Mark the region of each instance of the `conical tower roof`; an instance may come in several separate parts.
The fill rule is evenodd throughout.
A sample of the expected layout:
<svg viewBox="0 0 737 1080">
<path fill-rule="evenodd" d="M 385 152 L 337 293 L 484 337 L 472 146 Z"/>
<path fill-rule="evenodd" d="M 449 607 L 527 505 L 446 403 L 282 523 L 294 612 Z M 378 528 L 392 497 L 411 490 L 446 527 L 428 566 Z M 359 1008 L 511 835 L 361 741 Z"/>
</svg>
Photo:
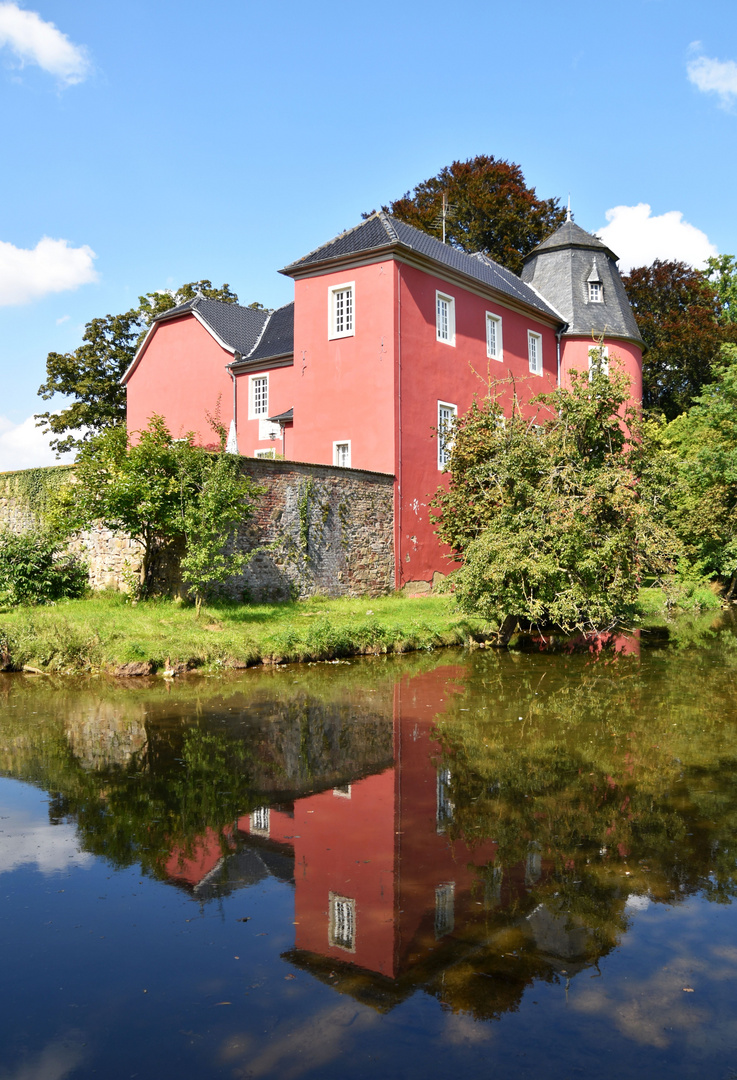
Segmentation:
<svg viewBox="0 0 737 1080">
<path fill-rule="evenodd" d="M 633 341 L 642 346 L 642 340 L 616 264 L 617 256 L 597 237 L 585 231 L 571 220 L 567 220 L 526 257 L 521 276 L 523 281 L 532 286 L 565 317 L 568 323 L 566 336 L 605 336 Z M 596 281 L 600 283 L 599 300 L 592 300 L 589 284 Z"/>
</svg>

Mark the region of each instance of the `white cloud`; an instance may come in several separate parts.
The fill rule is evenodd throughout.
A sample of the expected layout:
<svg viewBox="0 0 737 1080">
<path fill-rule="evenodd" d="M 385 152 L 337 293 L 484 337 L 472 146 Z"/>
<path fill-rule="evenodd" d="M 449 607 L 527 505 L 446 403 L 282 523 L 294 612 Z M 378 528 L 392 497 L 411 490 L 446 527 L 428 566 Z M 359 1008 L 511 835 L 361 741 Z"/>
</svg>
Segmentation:
<svg viewBox="0 0 737 1080">
<path fill-rule="evenodd" d="M 56 320 L 56 325 L 61 325 L 66 322 L 70 320 L 71 316 L 68 314 L 66 314 L 57 319 Z"/>
<path fill-rule="evenodd" d="M 715 93 L 720 99 L 720 104 L 727 109 L 737 98 L 737 63 L 731 60 L 723 61 L 701 55 L 697 55 L 687 63 L 687 72 L 689 81 L 703 93 Z M 694 42 L 691 46 L 692 51 L 701 52 L 701 42 Z"/>
<path fill-rule="evenodd" d="M 63 85 L 71 85 L 83 81 L 90 71 L 90 63 L 85 49 L 72 43 L 53 23 L 44 21 L 36 12 L 24 10 L 12 2 L 0 2 L 0 48 L 6 46 L 12 51 L 23 67 L 26 63 L 35 64 L 58 78 Z"/>
<path fill-rule="evenodd" d="M 635 206 L 618 206 L 606 211 L 607 225 L 596 233 L 620 259 L 620 270 L 626 274 L 632 267 L 652 264 L 655 259 L 681 261 L 702 269 L 707 258 L 719 254 L 716 246 L 711 243 L 705 233 L 684 220 L 681 211 L 672 211 L 653 216 L 650 204 L 640 203 Z"/>
<path fill-rule="evenodd" d="M 0 472 L 67 463 L 74 461 L 74 454 L 66 455 L 58 459 L 49 445 L 49 435 L 44 434 L 41 428 L 36 426 L 35 418 L 31 416 L 16 425 L 4 417 L 0 416 Z"/>
<path fill-rule="evenodd" d="M 4 821 L 0 836 L 0 873 L 6 873 L 27 865 L 35 866 L 40 872 L 46 875 L 68 870 L 73 866 L 85 866 L 93 860 L 90 854 L 80 851 L 75 827 L 65 823 L 54 826 L 38 820 L 31 815 L 15 812 L 11 821 Z"/>
<path fill-rule="evenodd" d="M 24 304 L 47 294 L 75 289 L 81 285 L 97 281 L 98 277 L 93 264 L 96 255 L 89 246 L 71 247 L 68 241 L 43 237 L 33 249 L 21 249 L 8 242 L 0 241 L 0 306 Z"/>
</svg>

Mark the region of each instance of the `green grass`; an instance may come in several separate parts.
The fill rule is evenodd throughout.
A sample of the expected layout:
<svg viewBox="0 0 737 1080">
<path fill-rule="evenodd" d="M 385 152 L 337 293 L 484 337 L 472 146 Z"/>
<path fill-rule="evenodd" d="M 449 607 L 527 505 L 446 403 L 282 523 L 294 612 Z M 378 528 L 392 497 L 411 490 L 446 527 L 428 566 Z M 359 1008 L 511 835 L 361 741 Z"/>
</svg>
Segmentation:
<svg viewBox="0 0 737 1080">
<path fill-rule="evenodd" d="M 28 665 L 47 671 L 74 673 L 110 669 L 131 661 L 150 661 L 160 670 L 168 663 L 189 662 L 194 666 L 215 669 L 259 663 L 322 660 L 373 653 L 398 653 L 466 643 L 471 637 L 484 636 L 484 622 L 458 613 L 450 596 L 408 598 L 399 594 L 373 599 L 318 599 L 286 604 L 213 604 L 204 606 L 198 619 L 193 608 L 166 599 L 130 604 L 122 594 L 102 593 L 86 599 L 61 602 L 53 605 L 0 610 L 0 655 L 5 649 L 16 669 Z"/>
</svg>

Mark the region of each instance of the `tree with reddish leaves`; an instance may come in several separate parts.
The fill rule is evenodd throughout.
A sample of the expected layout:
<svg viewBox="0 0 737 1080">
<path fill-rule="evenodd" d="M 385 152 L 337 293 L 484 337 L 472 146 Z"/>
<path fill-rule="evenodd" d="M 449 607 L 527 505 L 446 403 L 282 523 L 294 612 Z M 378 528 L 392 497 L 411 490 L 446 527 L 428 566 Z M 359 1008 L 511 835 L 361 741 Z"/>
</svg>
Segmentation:
<svg viewBox="0 0 737 1080">
<path fill-rule="evenodd" d="M 687 410 L 705 386 L 712 381 L 714 364 L 718 362 L 724 331 L 720 326 L 721 303 L 717 290 L 704 274 L 682 262 L 655 260 L 652 265 L 635 268 L 622 278 L 647 350 L 643 359 L 643 404 L 646 409 L 662 414 L 669 420 Z"/>
<path fill-rule="evenodd" d="M 386 212 L 440 239 L 443 231 L 442 222 L 443 195 L 447 198 L 446 242 L 470 253 L 481 251 L 518 275 L 521 271 L 524 257 L 563 222 L 565 214 L 557 198 L 538 200 L 534 188 L 528 187 L 519 165 L 487 155 L 480 155 L 466 161 L 457 161 L 443 168 L 438 175 L 420 183 L 409 193 L 381 208 Z"/>
</svg>

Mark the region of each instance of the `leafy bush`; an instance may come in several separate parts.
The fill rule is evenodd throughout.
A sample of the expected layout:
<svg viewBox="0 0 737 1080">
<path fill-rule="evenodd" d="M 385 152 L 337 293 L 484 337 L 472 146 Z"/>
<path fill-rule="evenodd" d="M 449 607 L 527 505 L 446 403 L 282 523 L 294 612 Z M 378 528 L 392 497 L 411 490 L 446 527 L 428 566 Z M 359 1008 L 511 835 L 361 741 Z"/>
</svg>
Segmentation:
<svg viewBox="0 0 737 1080">
<path fill-rule="evenodd" d="M 44 603 L 61 599 L 79 597 L 85 593 L 88 584 L 87 569 L 76 557 L 62 552 L 58 544 L 48 537 L 34 533 L 16 534 L 0 533 L 0 603 L 7 605 L 27 603 Z"/>
</svg>

